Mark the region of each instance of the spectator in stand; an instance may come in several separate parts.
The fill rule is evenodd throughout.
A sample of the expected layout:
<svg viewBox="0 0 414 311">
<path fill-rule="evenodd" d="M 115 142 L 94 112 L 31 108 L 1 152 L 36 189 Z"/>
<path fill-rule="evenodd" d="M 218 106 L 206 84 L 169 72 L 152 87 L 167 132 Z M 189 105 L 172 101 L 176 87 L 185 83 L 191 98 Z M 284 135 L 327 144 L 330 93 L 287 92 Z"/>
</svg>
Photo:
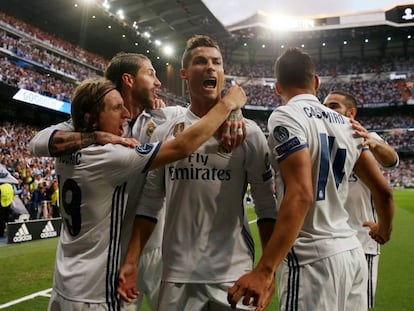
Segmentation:
<svg viewBox="0 0 414 311">
<path fill-rule="evenodd" d="M 6 223 L 10 220 L 9 218 L 11 214 L 11 209 L 10 207 L 13 202 L 14 197 L 14 193 L 12 185 L 9 183 L 1 183 L 0 186 L 0 237 L 4 237 L 6 227 Z"/>
</svg>

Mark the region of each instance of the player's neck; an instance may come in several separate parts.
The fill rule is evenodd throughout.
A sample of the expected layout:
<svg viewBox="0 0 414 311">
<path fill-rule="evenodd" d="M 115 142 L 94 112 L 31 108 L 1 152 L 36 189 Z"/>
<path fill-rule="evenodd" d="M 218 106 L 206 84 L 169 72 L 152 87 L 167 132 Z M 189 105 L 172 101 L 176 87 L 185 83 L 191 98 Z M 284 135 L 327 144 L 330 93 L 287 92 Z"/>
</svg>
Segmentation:
<svg viewBox="0 0 414 311">
<path fill-rule="evenodd" d="M 286 104 L 291 99 L 296 96 L 299 95 L 309 94 L 310 95 L 316 96 L 316 90 L 310 89 L 295 88 L 291 88 L 291 89 L 285 91 L 283 95 L 282 96 L 285 100 Z"/>
<path fill-rule="evenodd" d="M 212 107 L 217 104 L 218 101 L 214 100 L 215 101 L 209 100 L 202 101 L 196 100 L 192 100 L 190 105 L 189 110 L 200 118 L 207 114 Z"/>
</svg>

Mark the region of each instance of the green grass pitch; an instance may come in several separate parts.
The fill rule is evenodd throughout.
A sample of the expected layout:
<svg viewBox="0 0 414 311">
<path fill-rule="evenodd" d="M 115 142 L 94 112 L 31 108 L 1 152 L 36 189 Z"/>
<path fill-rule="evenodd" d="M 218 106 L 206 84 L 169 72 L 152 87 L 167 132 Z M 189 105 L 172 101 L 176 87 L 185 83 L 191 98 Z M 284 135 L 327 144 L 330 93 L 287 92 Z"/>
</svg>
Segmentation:
<svg viewBox="0 0 414 311">
<path fill-rule="evenodd" d="M 414 310 L 414 245 L 413 241 L 414 233 L 414 190 L 395 190 L 394 195 L 396 206 L 396 212 L 392 238 L 390 242 L 382 247 L 382 254 L 380 258 L 379 276 L 376 300 L 376 306 L 373 311 L 409 311 Z M 0 282 L 0 309 L 8 311 L 46 311 L 48 298 L 39 296 L 3 309 L 2 305 L 25 296 L 50 288 L 52 284 L 52 278 L 54 266 L 55 251 L 57 239 L 47 239 L 49 240 L 37 241 L 0 247 L 0 261 L 1 265 Z M 256 224 L 252 224 L 251 229 L 256 242 L 260 243 L 257 232 Z M 267 310 L 277 311 L 276 297 Z M 256 258 L 260 257 L 260 244 L 256 244 Z M 254 219 L 253 209 L 248 209 L 249 219 Z M 142 311 L 150 310 L 145 306 Z"/>
</svg>

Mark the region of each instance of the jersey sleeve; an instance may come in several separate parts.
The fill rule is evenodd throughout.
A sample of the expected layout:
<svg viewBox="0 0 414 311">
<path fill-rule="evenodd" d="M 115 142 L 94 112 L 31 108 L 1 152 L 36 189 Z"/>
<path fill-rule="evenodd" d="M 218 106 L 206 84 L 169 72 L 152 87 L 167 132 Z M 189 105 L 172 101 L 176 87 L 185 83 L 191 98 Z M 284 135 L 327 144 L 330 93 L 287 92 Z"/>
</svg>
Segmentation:
<svg viewBox="0 0 414 311">
<path fill-rule="evenodd" d="M 155 121 L 159 120 L 163 121 L 157 124 L 159 125 L 162 123 L 166 120 L 170 120 L 178 116 L 185 114 L 187 110 L 187 108 L 180 106 L 168 106 L 166 107 L 161 109 L 157 109 L 151 110 L 150 114 L 152 115 L 155 120 Z"/>
<path fill-rule="evenodd" d="M 378 133 L 374 132 L 370 132 L 371 137 L 378 141 L 382 143 L 388 144 Z M 393 165 L 386 167 L 381 166 L 382 169 L 387 169 L 385 170 L 397 168 L 399 165 L 399 156 L 397 152 L 395 152 L 396 158 L 397 159 L 395 163 Z"/>
<path fill-rule="evenodd" d="M 268 141 L 272 154 L 278 162 L 280 162 L 291 154 L 297 151 L 308 147 L 305 131 L 296 119 L 291 116 L 283 109 L 278 108 L 274 111 L 270 117 L 268 123 L 269 136 Z"/>
<path fill-rule="evenodd" d="M 159 167 L 159 168 L 149 171 L 147 175 L 145 184 L 142 193 L 140 200 L 137 207 L 136 214 L 139 215 L 158 219 L 164 204 L 165 196 L 165 179 L 164 175 L 165 173 L 164 166 Z M 159 128 L 157 128 L 151 137 L 151 142 L 159 141 L 163 139 L 161 134 Z"/>
<path fill-rule="evenodd" d="M 274 195 L 274 187 L 272 172 L 270 162 L 270 153 L 265 136 L 258 126 L 252 121 L 248 120 L 249 122 L 246 130 L 248 134 L 248 138 L 246 138 L 246 145 L 248 149 L 246 165 L 247 175 L 247 179 L 251 186 L 251 193 L 255 203 L 255 211 L 259 220 L 262 219 L 276 219 L 276 203 Z"/>
<path fill-rule="evenodd" d="M 40 156 L 51 157 L 49 147 L 50 141 L 56 131 L 75 131 L 71 121 L 66 121 L 46 128 L 40 131 L 34 136 L 30 142 L 29 147 L 32 155 L 42 157 Z"/>
</svg>

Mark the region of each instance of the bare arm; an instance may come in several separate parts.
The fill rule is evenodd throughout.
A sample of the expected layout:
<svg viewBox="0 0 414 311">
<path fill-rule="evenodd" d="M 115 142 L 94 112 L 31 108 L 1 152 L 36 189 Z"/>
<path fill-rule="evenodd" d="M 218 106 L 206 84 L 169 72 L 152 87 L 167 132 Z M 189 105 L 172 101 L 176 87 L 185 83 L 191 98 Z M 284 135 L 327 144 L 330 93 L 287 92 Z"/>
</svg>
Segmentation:
<svg viewBox="0 0 414 311">
<path fill-rule="evenodd" d="M 359 178 L 367 185 L 373 197 L 374 205 L 378 215 L 378 223 L 365 223 L 364 226 L 369 226 L 371 230 L 370 234 L 372 238 L 381 244 L 386 243 L 390 238 L 394 213 L 394 204 L 392 191 L 386 180 L 376 164 L 374 157 L 369 151 L 361 152 L 361 155 L 354 168 L 354 171 Z"/>
<path fill-rule="evenodd" d="M 122 137 L 109 133 L 100 131 L 88 132 L 74 132 L 56 131 L 51 138 L 49 144 L 49 150 L 51 156 L 58 156 L 66 154 L 69 154 L 86 147 L 92 144 L 99 144 L 104 145 L 108 143 L 117 144 L 121 144 L 128 147 L 134 147 L 137 143 L 137 141 L 133 139 L 122 138 Z"/>
<path fill-rule="evenodd" d="M 281 203 L 275 227 L 271 236 L 263 252 L 261 259 L 253 271 L 241 277 L 229 291 L 229 302 L 233 307 L 244 296 L 243 303 L 248 303 L 252 297 L 258 310 L 263 310 L 269 302 L 268 290 L 274 280 L 274 274 L 278 266 L 286 256 L 298 235 L 303 224 L 307 212 L 314 200 L 311 173 L 311 161 L 309 151 L 307 148 L 298 151 L 292 154 L 281 162 L 279 166 L 285 187 L 285 194 Z"/>
<path fill-rule="evenodd" d="M 391 167 L 395 166 L 398 162 L 398 155 L 393 147 L 384 142 L 377 139 L 370 134 L 358 121 L 351 119 L 351 123 L 356 135 L 360 137 L 364 138 L 363 146 L 368 146 L 377 161 L 384 167 Z"/>
<path fill-rule="evenodd" d="M 137 142 L 136 140 L 126 139 L 109 133 L 98 131 L 85 133 L 75 132 L 71 122 L 63 122 L 44 129 L 37 133 L 32 139 L 29 146 L 33 156 L 59 156 L 72 153 L 92 144 L 99 144 L 103 145 L 108 143 L 121 144 L 130 147 L 134 147 Z"/>
<path fill-rule="evenodd" d="M 151 163 L 150 170 L 189 156 L 193 152 L 206 141 L 210 138 L 225 120 L 232 110 L 237 109 L 243 106 L 246 100 L 246 96 L 242 88 L 238 86 L 233 86 L 228 91 L 224 97 L 203 117 L 197 122 L 185 130 L 173 140 L 168 141 L 162 144 L 160 150 L 155 158 Z"/>
</svg>

